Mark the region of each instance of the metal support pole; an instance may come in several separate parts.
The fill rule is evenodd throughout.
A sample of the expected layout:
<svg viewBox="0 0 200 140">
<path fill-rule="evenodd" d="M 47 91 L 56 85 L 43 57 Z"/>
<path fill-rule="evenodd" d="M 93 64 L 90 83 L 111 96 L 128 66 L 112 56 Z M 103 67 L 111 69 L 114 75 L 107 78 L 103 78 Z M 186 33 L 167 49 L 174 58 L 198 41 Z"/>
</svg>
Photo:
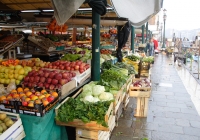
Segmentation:
<svg viewBox="0 0 200 140">
<path fill-rule="evenodd" d="M 133 25 L 131 28 L 131 49 L 133 54 L 134 52 L 134 47 L 135 41 L 134 43 L 135 35 L 135 29 Z"/>
<path fill-rule="evenodd" d="M 165 19 L 164 21 L 164 25 L 163 38 L 163 44 L 162 49 L 165 48 Z"/>
<path fill-rule="evenodd" d="M 146 24 L 146 41 L 145 41 L 147 44 L 148 34 L 148 21 Z"/>
<path fill-rule="evenodd" d="M 200 40 L 199 43 L 199 48 L 198 61 L 198 80 L 199 78 L 199 73 L 200 75 L 199 68 L 199 62 L 200 64 L 199 60 L 200 50 Z"/>
<path fill-rule="evenodd" d="M 145 26 L 143 24 L 142 26 L 142 45 L 144 42 L 144 30 Z"/>
<path fill-rule="evenodd" d="M 91 77 L 92 81 L 99 81 L 100 79 L 100 15 L 93 10 L 92 11 L 92 57 L 91 66 L 92 64 L 91 69 Z"/>
</svg>

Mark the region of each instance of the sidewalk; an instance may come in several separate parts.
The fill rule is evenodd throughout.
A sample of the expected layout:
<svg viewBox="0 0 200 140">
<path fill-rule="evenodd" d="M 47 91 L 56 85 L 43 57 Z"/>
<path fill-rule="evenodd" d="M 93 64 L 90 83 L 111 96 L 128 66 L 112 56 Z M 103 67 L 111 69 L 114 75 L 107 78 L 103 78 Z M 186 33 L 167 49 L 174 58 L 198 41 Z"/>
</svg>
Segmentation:
<svg viewBox="0 0 200 140">
<path fill-rule="evenodd" d="M 160 54 L 157 56 L 155 56 L 155 62 L 153 66 L 151 74 L 152 86 L 152 94 L 149 100 L 149 107 L 148 114 L 147 118 L 135 118 L 133 110 L 134 110 L 136 103 L 135 97 L 131 99 L 128 105 L 128 110 L 124 111 L 122 117 L 120 118 L 118 127 L 115 127 L 112 133 L 111 140 L 175 140 L 200 140 L 200 117 L 197 112 L 197 109 L 200 115 L 200 86 L 189 73 L 184 67 L 173 66 L 173 58 L 165 55 Z"/>
</svg>

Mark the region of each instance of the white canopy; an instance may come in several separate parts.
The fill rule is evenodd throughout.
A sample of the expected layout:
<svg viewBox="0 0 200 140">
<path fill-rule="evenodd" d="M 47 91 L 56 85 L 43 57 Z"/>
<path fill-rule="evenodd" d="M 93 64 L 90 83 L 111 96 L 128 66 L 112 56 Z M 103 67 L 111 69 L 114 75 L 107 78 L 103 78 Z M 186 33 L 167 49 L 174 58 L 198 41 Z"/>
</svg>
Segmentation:
<svg viewBox="0 0 200 140">
<path fill-rule="evenodd" d="M 146 23 L 149 19 L 160 11 L 162 3 L 162 0 L 122 0 L 111 0 L 112 4 L 115 9 L 116 13 L 117 13 L 118 17 L 122 17 L 127 18 L 131 21 L 132 25 L 136 27 L 140 27 Z"/>
</svg>

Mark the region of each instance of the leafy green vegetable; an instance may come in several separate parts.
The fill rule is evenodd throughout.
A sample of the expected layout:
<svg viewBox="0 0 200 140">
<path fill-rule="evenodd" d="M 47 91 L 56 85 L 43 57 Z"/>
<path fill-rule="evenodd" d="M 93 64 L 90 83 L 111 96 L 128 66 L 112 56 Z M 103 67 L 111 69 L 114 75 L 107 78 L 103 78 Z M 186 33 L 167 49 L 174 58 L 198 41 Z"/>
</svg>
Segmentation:
<svg viewBox="0 0 200 140">
<path fill-rule="evenodd" d="M 140 57 L 135 55 L 130 55 L 125 57 L 129 59 L 132 61 L 136 61 L 140 60 Z"/>
<path fill-rule="evenodd" d="M 144 57 L 142 60 L 142 62 L 151 63 L 154 61 L 154 57 L 152 56 L 148 56 L 150 57 Z"/>
<path fill-rule="evenodd" d="M 120 67 L 118 68 L 123 68 L 128 70 L 128 74 L 130 75 L 131 74 L 137 74 L 137 72 L 136 72 L 134 67 L 132 65 L 125 63 L 121 62 L 117 62 L 116 64 L 115 62 L 115 66 Z"/>
<path fill-rule="evenodd" d="M 61 60 L 74 61 L 78 60 L 81 56 L 80 54 L 65 54 L 64 57 L 61 58 Z"/>
<path fill-rule="evenodd" d="M 105 116 L 106 112 L 108 109 L 110 105 L 111 101 L 98 102 L 90 104 L 91 103 L 87 103 L 87 104 L 82 101 L 78 100 L 80 99 L 69 98 L 68 101 L 61 105 L 59 109 L 58 110 L 58 115 L 56 116 L 56 120 L 67 123 L 74 120 L 75 119 L 79 119 L 83 121 L 85 123 L 92 121 L 96 121 L 103 126 L 108 127 L 105 121 Z"/>
</svg>

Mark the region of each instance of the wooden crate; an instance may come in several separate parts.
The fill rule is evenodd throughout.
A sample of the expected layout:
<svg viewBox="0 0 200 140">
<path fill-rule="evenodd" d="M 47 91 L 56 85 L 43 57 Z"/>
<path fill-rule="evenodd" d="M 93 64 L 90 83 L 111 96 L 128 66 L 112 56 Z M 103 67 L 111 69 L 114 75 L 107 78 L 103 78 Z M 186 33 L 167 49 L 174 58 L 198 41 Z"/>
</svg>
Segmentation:
<svg viewBox="0 0 200 140">
<path fill-rule="evenodd" d="M 129 92 L 130 97 L 150 97 L 151 93 L 151 87 L 135 87 L 132 85 L 130 85 Z"/>
<path fill-rule="evenodd" d="M 124 105 L 124 104 L 125 103 L 121 102 L 118 110 L 117 111 L 116 116 L 115 114 L 116 118 L 115 116 L 116 120 L 115 121 L 116 123 L 116 128 L 118 125 L 118 121 L 123 111 Z"/>
<path fill-rule="evenodd" d="M 148 105 L 149 98 L 142 97 L 138 97 L 137 100 L 137 109 L 136 107 L 134 116 L 141 117 L 147 117 Z"/>
<path fill-rule="evenodd" d="M 130 95 L 128 94 L 126 94 L 126 95 L 123 102 L 123 107 L 125 111 L 127 109 L 127 105 L 128 105 L 130 99 Z"/>
<path fill-rule="evenodd" d="M 129 87 L 133 80 L 133 78 L 136 76 L 133 74 L 131 75 L 130 75 L 126 83 L 126 85 L 127 93 L 129 91 Z"/>
<path fill-rule="evenodd" d="M 112 118 L 109 123 L 110 124 L 109 127 L 110 131 L 98 131 L 90 130 L 86 129 L 76 128 L 76 140 L 109 140 L 109 138 L 113 129 L 114 129 L 115 125 L 115 116 L 112 116 Z"/>
<path fill-rule="evenodd" d="M 88 123 L 85 123 L 78 119 L 75 119 L 71 122 L 66 123 L 64 122 L 56 121 L 57 126 L 58 125 L 65 126 L 69 126 L 79 128 L 91 130 L 95 130 L 110 131 L 110 128 L 109 127 L 105 127 L 99 124 L 95 121 L 92 121 Z M 112 120 L 113 112 L 113 103 L 111 103 L 109 107 L 107 112 L 106 113 L 105 118 L 105 122 L 109 125 L 107 126 L 111 125 L 108 123 Z M 58 114 L 58 110 L 61 105 L 68 101 L 69 97 L 67 98 L 55 108 L 55 110 L 56 116 Z M 77 95 L 82 92 L 82 89 L 81 89 L 75 94 Z"/>
<path fill-rule="evenodd" d="M 20 140 L 25 137 L 24 129 L 22 123 L 21 119 L 19 115 L 19 114 L 12 113 L 0 111 L 0 113 L 4 113 L 11 118 L 13 119 L 11 120 L 16 120 L 12 126 L 7 129 L 7 130 L 0 135 L 0 140 L 4 140 L 7 139 L 12 140 L 10 139 L 16 140 Z"/>
</svg>

